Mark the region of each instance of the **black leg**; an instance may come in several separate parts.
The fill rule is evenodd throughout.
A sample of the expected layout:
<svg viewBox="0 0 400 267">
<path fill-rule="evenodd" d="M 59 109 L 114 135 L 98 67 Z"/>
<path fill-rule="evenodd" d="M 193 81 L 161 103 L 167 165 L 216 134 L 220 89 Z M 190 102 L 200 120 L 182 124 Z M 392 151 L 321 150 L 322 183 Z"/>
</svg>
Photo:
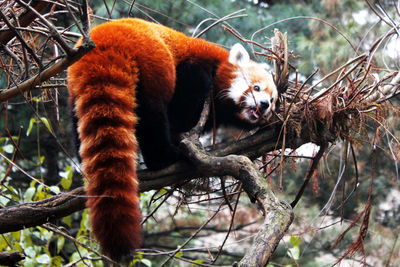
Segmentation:
<svg viewBox="0 0 400 267">
<path fill-rule="evenodd" d="M 139 123 L 138 121 L 136 136 L 138 139 L 140 147 L 146 166 L 150 169 L 161 169 L 175 162 L 179 159 L 179 150 L 172 144 L 166 106 L 161 104 L 156 104 L 140 96 L 139 106 L 137 109 L 137 113 L 139 117 Z"/>
<path fill-rule="evenodd" d="M 212 78 L 212 74 L 199 64 L 195 64 L 188 62 L 183 62 L 176 68 L 176 78 L 175 91 L 172 99 L 168 106 L 168 114 L 172 132 L 176 134 L 188 131 L 195 126 L 199 119 L 201 111 L 202 111 L 205 99 L 210 92 L 213 85 Z"/>
</svg>

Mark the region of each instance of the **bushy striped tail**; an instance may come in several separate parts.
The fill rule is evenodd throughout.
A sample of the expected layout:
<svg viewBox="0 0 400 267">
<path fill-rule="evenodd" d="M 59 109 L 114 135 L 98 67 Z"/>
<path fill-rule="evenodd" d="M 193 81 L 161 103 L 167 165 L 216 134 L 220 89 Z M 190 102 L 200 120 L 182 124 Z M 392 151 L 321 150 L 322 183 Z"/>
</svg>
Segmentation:
<svg viewBox="0 0 400 267">
<path fill-rule="evenodd" d="M 96 48 L 69 68 L 68 79 L 70 94 L 75 103 L 75 109 L 78 119 L 78 130 L 81 143 L 80 150 L 83 170 L 88 180 L 87 189 L 88 198 L 87 206 L 90 210 L 90 217 L 93 233 L 100 244 L 102 251 L 114 260 L 118 261 L 140 245 L 141 215 L 139 208 L 138 185 L 135 162 L 137 153 L 137 141 L 135 137 L 135 127 L 137 118 L 134 112 L 135 104 L 135 89 L 137 81 L 137 69 L 131 59 L 126 58 L 120 48 L 111 48 L 105 52 Z"/>
</svg>

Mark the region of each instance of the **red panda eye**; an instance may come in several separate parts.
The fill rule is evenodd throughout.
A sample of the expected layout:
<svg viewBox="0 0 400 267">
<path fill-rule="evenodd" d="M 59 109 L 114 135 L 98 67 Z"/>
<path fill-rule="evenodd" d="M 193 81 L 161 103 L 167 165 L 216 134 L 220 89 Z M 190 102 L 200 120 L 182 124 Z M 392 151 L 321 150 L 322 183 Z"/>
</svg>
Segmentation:
<svg viewBox="0 0 400 267">
<path fill-rule="evenodd" d="M 260 92 L 260 87 L 258 85 L 254 85 L 253 89 L 258 92 L 259 90 Z"/>
</svg>

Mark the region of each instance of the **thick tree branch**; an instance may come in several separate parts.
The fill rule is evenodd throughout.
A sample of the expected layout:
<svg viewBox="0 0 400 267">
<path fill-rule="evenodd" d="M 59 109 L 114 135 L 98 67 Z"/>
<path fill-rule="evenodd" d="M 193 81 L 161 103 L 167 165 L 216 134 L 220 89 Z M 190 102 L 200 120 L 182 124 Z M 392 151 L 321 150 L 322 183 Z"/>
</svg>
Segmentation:
<svg viewBox="0 0 400 267">
<path fill-rule="evenodd" d="M 208 153 L 194 140 L 187 138 L 182 141 L 184 152 L 189 158 L 200 172 L 207 176 L 214 175 L 220 176 L 227 175 L 233 176 L 242 182 L 243 188 L 252 202 L 257 201 L 266 216 L 264 222 L 260 227 L 256 237 L 251 247 L 242 259 L 236 266 L 265 266 L 275 250 L 280 241 L 292 222 L 293 218 L 293 213 L 291 207 L 286 203 L 280 202 L 275 196 L 263 175 L 258 170 L 257 166 L 248 158 L 244 156 L 230 155 L 219 157 L 212 156 Z"/>
<path fill-rule="evenodd" d="M 85 208 L 85 191 L 83 186 L 68 193 L 62 193 L 45 200 L 31 203 L 26 203 L 4 209 L 0 209 L 0 233 L 15 231 L 28 227 L 37 226 L 47 222 L 50 220 L 58 219 Z M 152 172 L 146 170 L 137 172 L 140 179 L 140 191 L 142 192 L 178 184 L 188 180 L 206 176 L 211 176 L 217 174 L 217 171 L 209 168 L 210 171 L 201 173 L 193 168 L 188 162 L 181 161 L 163 170 Z M 231 154 L 237 154 L 241 153 L 248 155 L 252 158 L 266 153 L 274 149 L 276 142 L 277 130 L 273 129 L 266 129 L 254 135 L 231 144 L 222 145 L 215 150 L 209 151 L 213 156 L 222 157 Z M 308 138 L 297 144 L 308 142 Z"/>
<path fill-rule="evenodd" d="M 57 195 L 41 201 L 26 203 L 7 208 L 0 209 L 0 233 L 4 233 L 16 231 L 26 228 L 40 225 L 49 222 L 49 221 L 67 216 L 77 211 L 82 210 L 85 206 L 85 191 L 83 187 L 80 187 L 70 192 Z"/>
<path fill-rule="evenodd" d="M 15 266 L 17 263 L 25 258 L 25 256 L 19 252 L 0 252 L 0 265 L 5 266 Z"/>
</svg>

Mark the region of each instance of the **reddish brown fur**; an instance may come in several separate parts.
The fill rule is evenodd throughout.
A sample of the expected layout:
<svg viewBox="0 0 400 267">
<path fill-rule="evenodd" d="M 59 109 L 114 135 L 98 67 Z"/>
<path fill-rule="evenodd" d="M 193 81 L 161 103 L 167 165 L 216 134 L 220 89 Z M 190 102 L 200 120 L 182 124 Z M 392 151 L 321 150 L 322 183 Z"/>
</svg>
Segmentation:
<svg viewBox="0 0 400 267">
<path fill-rule="evenodd" d="M 79 119 L 78 130 L 81 143 L 80 153 L 84 172 L 88 180 L 87 189 L 88 197 L 87 206 L 90 210 L 90 217 L 93 233 L 99 242 L 104 253 L 116 260 L 129 253 L 140 245 L 141 218 L 138 195 L 138 183 L 135 166 L 137 143 L 135 136 L 135 126 L 138 120 L 134 112 L 135 104 L 135 90 L 140 76 L 141 87 L 145 95 L 157 102 L 168 102 L 174 93 L 176 65 L 187 59 L 210 66 L 222 63 L 218 72 L 223 78 L 219 83 L 224 83 L 231 78 L 227 51 L 213 44 L 200 39 L 193 39 L 166 27 L 136 19 L 123 19 L 98 26 L 91 31 L 91 36 L 97 47 L 68 69 L 68 79 L 70 98 Z"/>
</svg>

